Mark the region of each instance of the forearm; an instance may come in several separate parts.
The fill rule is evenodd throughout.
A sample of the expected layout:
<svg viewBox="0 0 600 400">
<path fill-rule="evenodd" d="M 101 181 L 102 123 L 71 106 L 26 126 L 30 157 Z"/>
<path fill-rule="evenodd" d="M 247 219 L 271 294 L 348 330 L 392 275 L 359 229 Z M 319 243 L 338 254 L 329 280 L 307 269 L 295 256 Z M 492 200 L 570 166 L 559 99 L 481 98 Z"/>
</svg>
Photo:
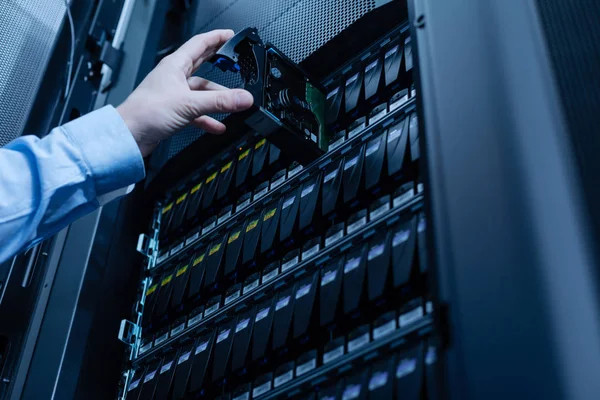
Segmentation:
<svg viewBox="0 0 600 400">
<path fill-rule="evenodd" d="M 137 146 L 128 129 L 114 108 L 106 107 L 54 130 L 41 140 L 32 136 L 25 136 L 10 143 L 0 151 L 0 262 L 62 229 L 70 223 L 99 206 L 98 197 L 131 184 L 143 178 L 144 174 L 143 162 Z"/>
</svg>

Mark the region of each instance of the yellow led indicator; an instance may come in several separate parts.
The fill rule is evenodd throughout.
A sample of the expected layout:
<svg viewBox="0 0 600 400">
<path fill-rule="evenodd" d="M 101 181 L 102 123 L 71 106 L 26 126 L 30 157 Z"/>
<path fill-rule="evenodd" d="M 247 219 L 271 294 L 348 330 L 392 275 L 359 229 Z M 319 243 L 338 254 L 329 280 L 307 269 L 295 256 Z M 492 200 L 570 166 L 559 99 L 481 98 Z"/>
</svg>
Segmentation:
<svg viewBox="0 0 600 400">
<path fill-rule="evenodd" d="M 202 184 L 203 183 L 200 183 L 198 184 L 192 188 L 190 194 L 194 194 L 196 192 L 201 188 Z"/>
<path fill-rule="evenodd" d="M 207 184 L 213 181 L 217 176 L 217 172 L 214 173 L 207 178 L 206 181 Z"/>
<path fill-rule="evenodd" d="M 264 139 L 260 140 L 257 144 L 256 142 L 255 149 L 259 149 L 261 147 L 266 143 L 266 139 Z"/>
<path fill-rule="evenodd" d="M 176 204 L 178 205 L 186 199 L 187 195 L 187 193 L 184 194 L 177 199 Z"/>
<path fill-rule="evenodd" d="M 218 244 L 214 246 L 210 249 L 209 253 L 209 257 L 210 256 L 214 254 L 219 251 L 219 250 L 221 246 L 221 244 Z"/>
<path fill-rule="evenodd" d="M 264 221 L 266 221 L 274 216 L 277 210 L 276 208 L 267 212 L 264 217 Z"/>
<path fill-rule="evenodd" d="M 241 231 L 238 231 L 229 236 L 228 243 L 228 244 L 231 243 L 239 238 Z"/>
<path fill-rule="evenodd" d="M 187 271 L 188 267 L 188 265 L 185 265 L 185 266 L 179 269 L 176 274 L 176 277 L 178 277 L 182 275 Z"/>
<path fill-rule="evenodd" d="M 222 173 L 223 173 L 229 169 L 231 168 L 232 164 L 232 162 L 229 162 L 223 166 L 220 171 Z"/>
<path fill-rule="evenodd" d="M 243 160 L 245 158 L 249 155 L 250 149 L 247 149 L 247 150 L 240 154 L 238 158 L 239 161 Z"/>
<path fill-rule="evenodd" d="M 163 208 L 162 213 L 163 215 L 170 211 L 172 209 L 173 205 L 173 203 L 168 204 L 166 207 Z"/>
<path fill-rule="evenodd" d="M 205 256 L 203 253 L 202 255 L 198 257 L 194 260 L 193 264 L 194 268 L 196 266 L 204 260 Z"/>
<path fill-rule="evenodd" d="M 146 295 L 148 296 L 154 293 L 156 290 L 158 286 L 158 284 L 156 284 L 152 285 L 147 291 L 147 294 Z"/>
<path fill-rule="evenodd" d="M 161 285 L 161 287 L 166 285 L 170 283 L 172 279 L 172 275 L 170 275 L 168 276 L 162 280 Z"/>
<path fill-rule="evenodd" d="M 246 232 L 248 232 L 255 228 L 258 224 L 258 220 L 254 220 L 249 223 L 246 229 Z"/>
</svg>

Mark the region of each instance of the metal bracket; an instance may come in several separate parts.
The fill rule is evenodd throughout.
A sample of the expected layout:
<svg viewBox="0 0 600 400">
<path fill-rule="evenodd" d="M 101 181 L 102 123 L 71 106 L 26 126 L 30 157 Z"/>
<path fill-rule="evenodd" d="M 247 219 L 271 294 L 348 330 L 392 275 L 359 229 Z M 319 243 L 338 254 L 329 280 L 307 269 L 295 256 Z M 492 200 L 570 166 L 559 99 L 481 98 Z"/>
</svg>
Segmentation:
<svg viewBox="0 0 600 400">
<path fill-rule="evenodd" d="M 112 78 L 113 84 L 116 79 L 118 75 L 120 68 L 123 56 L 123 51 L 114 47 L 110 42 L 104 40 L 100 54 L 99 61 L 106 65 L 112 69 Z"/>
<path fill-rule="evenodd" d="M 121 321 L 118 337 L 119 340 L 128 345 L 133 346 L 135 343 L 138 336 L 142 329 L 136 324 L 128 320 L 125 319 Z"/>
<path fill-rule="evenodd" d="M 155 240 L 147 235 L 143 233 L 139 235 L 137 244 L 136 249 L 138 252 L 148 257 L 152 256 L 152 251 L 154 247 L 155 241 Z"/>
</svg>

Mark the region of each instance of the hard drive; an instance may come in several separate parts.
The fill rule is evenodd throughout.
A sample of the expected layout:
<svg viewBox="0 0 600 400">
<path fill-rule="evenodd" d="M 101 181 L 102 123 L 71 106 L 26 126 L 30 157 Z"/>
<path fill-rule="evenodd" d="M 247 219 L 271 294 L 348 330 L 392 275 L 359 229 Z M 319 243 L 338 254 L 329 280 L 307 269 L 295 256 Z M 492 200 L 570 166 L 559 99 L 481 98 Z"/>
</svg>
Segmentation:
<svg viewBox="0 0 600 400">
<path fill-rule="evenodd" d="M 251 275 L 244 281 L 243 288 L 243 294 L 245 295 L 249 293 L 258 287 L 260 283 L 260 273 L 255 273 Z"/>
<path fill-rule="evenodd" d="M 418 118 L 416 113 L 410 114 L 409 130 L 411 157 L 412 161 L 414 162 L 418 160 L 420 156 L 419 130 L 418 127 Z"/>
<path fill-rule="evenodd" d="M 373 340 L 378 340 L 390 334 L 396 330 L 396 312 L 390 311 L 377 318 L 373 323 L 373 332 L 372 336 Z"/>
<path fill-rule="evenodd" d="M 252 147 L 250 146 L 247 148 L 242 148 L 239 153 L 237 157 L 237 166 L 235 176 L 235 187 L 238 188 L 242 187 L 246 185 L 248 176 L 252 166 L 252 162 L 253 156 Z"/>
<path fill-rule="evenodd" d="M 297 265 L 300 261 L 300 249 L 296 249 L 291 251 L 284 256 L 282 260 L 281 271 L 283 273 Z"/>
<path fill-rule="evenodd" d="M 253 195 L 253 201 L 254 201 L 258 200 L 266 195 L 269 189 L 269 182 L 268 180 L 259 184 L 255 189 Z"/>
<path fill-rule="evenodd" d="M 252 194 L 253 193 L 249 192 L 240 196 L 236 204 L 236 213 L 237 213 L 249 206 L 252 200 Z M 238 166 L 239 168 L 239 163 Z"/>
<path fill-rule="evenodd" d="M 254 260 L 256 255 L 256 251 L 259 245 L 259 241 L 261 232 L 263 215 L 261 211 L 251 217 L 246 225 L 244 237 L 242 264 L 247 264 Z"/>
<path fill-rule="evenodd" d="M 154 311 L 160 292 L 161 276 L 156 276 L 147 290 L 146 295 L 143 312 L 142 323 L 143 326 L 147 326 L 149 324 L 154 313 Z"/>
<path fill-rule="evenodd" d="M 344 390 L 342 396 L 343 399 L 347 399 L 366 400 L 368 397 L 368 371 L 369 370 L 365 369 L 358 373 L 349 376 L 345 381 L 345 385 Z"/>
<path fill-rule="evenodd" d="M 376 59 L 372 60 L 366 65 L 365 70 L 364 87 L 365 85 L 365 99 L 368 100 L 377 94 L 381 78 L 383 67 L 381 60 L 377 57 Z"/>
<path fill-rule="evenodd" d="M 189 392 L 193 393 L 199 391 L 203 386 L 210 359 L 211 359 L 216 330 L 199 338 L 196 344 L 193 355 L 193 363 L 190 377 Z"/>
<path fill-rule="evenodd" d="M 209 176 L 205 179 L 202 205 L 202 209 L 207 210 L 211 208 L 215 199 L 219 179 L 219 175 L 218 170 L 213 172 L 209 172 Z"/>
<path fill-rule="evenodd" d="M 348 335 L 348 340 L 347 345 L 348 353 L 351 353 L 360 349 L 364 347 L 370 343 L 370 326 L 367 324 L 358 327 L 351 331 Z"/>
<path fill-rule="evenodd" d="M 417 346 L 399 353 L 396 359 L 395 374 L 396 393 L 404 399 L 411 400 L 417 400 L 421 399 L 421 384 L 423 377 L 423 346 L 422 343 Z"/>
<path fill-rule="evenodd" d="M 369 221 L 373 221 L 380 217 L 385 216 L 391 208 L 390 203 L 391 198 L 388 194 L 373 201 L 369 208 Z"/>
<path fill-rule="evenodd" d="M 170 302 L 171 295 L 173 288 L 174 284 L 173 279 L 174 279 L 175 271 L 171 270 L 170 272 L 165 273 L 162 278 L 160 284 L 160 289 L 155 308 L 154 313 L 155 317 L 159 317 L 163 315 L 167 312 Z"/>
<path fill-rule="evenodd" d="M 193 355 L 195 348 L 196 341 L 192 341 L 191 343 L 183 346 L 177 358 L 177 363 L 173 380 L 172 397 L 174 399 L 179 399 L 183 398 L 186 392 L 193 362 Z"/>
<path fill-rule="evenodd" d="M 280 198 L 267 206 L 263 215 L 262 231 L 261 238 L 261 253 L 265 253 L 272 249 L 276 243 L 276 239 L 279 235 L 279 222 L 280 220 L 282 199 Z"/>
<path fill-rule="evenodd" d="M 232 355 L 231 368 L 234 372 L 244 367 L 249 356 L 251 339 L 254 326 L 254 319 L 257 311 L 254 306 L 250 310 L 240 315 L 237 321 L 234 334 Z"/>
<path fill-rule="evenodd" d="M 263 172 L 269 151 L 269 146 L 266 141 L 266 139 L 260 139 L 254 146 L 254 154 L 252 168 L 252 175 L 253 177 L 257 176 Z"/>
<path fill-rule="evenodd" d="M 217 220 L 217 225 L 220 225 L 230 218 L 233 213 L 233 206 L 231 205 L 227 205 L 222 208 L 219 212 Z"/>
<path fill-rule="evenodd" d="M 320 237 L 316 237 L 306 242 L 305 243 L 302 248 L 302 252 L 301 257 L 302 261 L 304 261 L 310 259 L 310 258 L 315 256 L 321 249 L 321 239 Z"/>
<path fill-rule="evenodd" d="M 198 214 L 198 212 L 201 207 L 202 202 L 203 186 L 203 182 L 201 181 L 193 185 L 190 191 L 188 197 L 188 206 L 186 210 L 186 220 L 191 220 L 195 218 Z"/>
<path fill-rule="evenodd" d="M 342 357 L 345 353 L 346 341 L 344 337 L 339 337 L 333 339 L 325 345 L 323 353 L 323 365 L 326 365 Z"/>
<path fill-rule="evenodd" d="M 362 93 L 363 81 L 363 75 L 362 70 L 356 70 L 347 75 L 345 83 L 345 107 L 346 113 L 349 113 L 357 107 L 360 97 Z"/>
<path fill-rule="evenodd" d="M 394 357 L 389 357 L 376 362 L 372 365 L 368 386 L 368 399 L 390 399 L 394 398 Z"/>
<path fill-rule="evenodd" d="M 338 160 L 333 162 L 325 168 L 324 173 L 322 195 L 322 216 L 326 217 L 333 213 L 336 209 L 337 204 L 342 183 L 343 173 L 342 164 L 343 166 L 343 159 Z"/>
<path fill-rule="evenodd" d="M 389 177 L 398 174 L 401 170 L 404 162 L 408 140 L 408 118 L 406 118 L 399 123 L 389 128 L 387 135 L 387 169 Z"/>
<path fill-rule="evenodd" d="M 342 379 L 335 384 L 331 385 L 323 389 L 318 391 L 318 400 L 342 400 L 343 390 L 344 388 Z"/>
<path fill-rule="evenodd" d="M 185 219 L 186 212 L 188 205 L 188 196 L 187 192 L 186 192 L 177 197 L 174 203 L 172 212 L 173 216 L 172 218 L 170 230 L 173 232 L 175 232 L 181 227 L 182 223 Z"/>
<path fill-rule="evenodd" d="M 324 326 L 334 322 L 335 318 L 339 313 L 341 308 L 341 302 L 340 297 L 342 286 L 344 260 L 342 256 L 341 258 L 335 259 L 321 270 L 320 289 L 320 322 L 321 326 Z"/>
<path fill-rule="evenodd" d="M 205 318 L 213 314 L 217 311 L 218 311 L 221 306 L 222 295 L 217 295 L 212 297 L 206 302 L 204 313 L 204 318 Z"/>
<path fill-rule="evenodd" d="M 138 400 L 139 396 L 142 388 L 144 376 L 147 369 L 145 365 L 136 370 L 127 390 L 127 398 Z"/>
<path fill-rule="evenodd" d="M 338 119 L 340 112 L 344 95 L 344 86 L 342 86 L 339 81 L 339 80 L 331 84 L 331 89 L 327 91 L 326 98 L 326 123 L 329 125 L 335 124 Z"/>
<path fill-rule="evenodd" d="M 274 375 L 274 379 L 273 384 L 274 388 L 277 388 L 291 381 L 294 377 L 294 368 L 295 362 L 291 361 L 280 366 L 276 368 Z"/>
<path fill-rule="evenodd" d="M 344 294 L 344 312 L 349 313 L 357 309 L 361 301 L 363 294 L 364 283 L 366 272 L 366 261 L 367 246 L 364 245 L 348 253 L 344 266 L 343 288 Z"/>
<path fill-rule="evenodd" d="M 290 335 L 291 334 L 292 320 L 294 313 L 294 307 L 295 299 L 294 295 L 295 289 L 295 285 L 279 292 L 275 306 L 273 329 L 273 349 L 277 350 L 285 346 Z"/>
<path fill-rule="evenodd" d="M 314 370 L 317 366 L 317 362 L 318 354 L 316 350 L 311 350 L 299 356 L 296 362 L 296 376 L 299 377 L 308 373 Z"/>
<path fill-rule="evenodd" d="M 276 261 L 271 263 L 264 268 L 262 276 L 262 283 L 263 285 L 269 282 L 275 278 L 279 275 L 279 261 Z"/>
<path fill-rule="evenodd" d="M 418 217 L 417 232 L 417 239 L 419 255 L 419 259 L 420 271 L 423 272 L 427 271 L 429 267 L 427 248 L 426 227 L 427 227 L 425 215 L 420 213 Z"/>
<path fill-rule="evenodd" d="M 250 109 L 238 114 L 238 118 L 242 119 L 250 128 L 266 137 L 285 154 L 303 164 L 308 164 L 326 151 L 328 138 L 325 128 L 325 91 L 292 61 L 269 43 L 263 43 L 255 28 L 248 28 L 238 33 L 221 47 L 209 61 L 224 71 L 240 72 L 245 88 L 253 95 L 254 103 Z"/>
<path fill-rule="evenodd" d="M 267 373 L 258 377 L 255 381 L 253 387 L 252 394 L 252 398 L 255 399 L 261 396 L 266 393 L 272 389 L 273 373 Z"/>
<path fill-rule="evenodd" d="M 346 230 L 348 235 L 350 235 L 359 230 L 367 224 L 367 210 L 362 209 L 349 216 L 346 226 Z"/>
<path fill-rule="evenodd" d="M 303 231 L 313 224 L 315 213 L 320 195 L 321 177 L 320 173 L 314 176 L 313 176 L 306 180 L 302 187 L 302 190 L 300 196 L 299 221 L 299 227 L 300 231 Z"/>
<path fill-rule="evenodd" d="M 392 240 L 391 238 L 392 250 L 393 281 L 394 287 L 403 286 L 409 282 L 412 268 L 416 242 L 417 238 L 417 224 L 416 217 L 412 217 L 411 219 L 401 224 L 392 231 Z"/>
<path fill-rule="evenodd" d="M 202 248 L 194 253 L 190 262 L 190 272 L 187 295 L 188 298 L 192 298 L 198 295 L 203 284 L 206 266 L 206 258 L 207 248 Z"/>
<path fill-rule="evenodd" d="M 208 252 L 206 258 L 206 270 L 204 283 L 204 287 L 208 287 L 218 281 L 218 279 L 222 272 L 221 266 L 223 262 L 224 254 L 227 241 L 227 234 L 226 234 L 214 240 L 208 248 Z"/>
<path fill-rule="evenodd" d="M 355 119 L 355 120 L 349 124 L 347 129 L 348 133 L 348 139 L 352 139 L 360 133 L 364 131 L 367 125 L 366 115 L 365 116 Z"/>
<path fill-rule="evenodd" d="M 404 44 L 405 62 L 405 68 L 407 72 L 411 70 L 412 70 L 413 66 L 412 47 L 411 37 L 409 35 L 405 40 Z"/>
<path fill-rule="evenodd" d="M 252 385 L 249 383 L 236 387 L 234 390 L 232 396 L 232 400 L 249 400 L 251 397 Z"/>
<path fill-rule="evenodd" d="M 328 229 L 325 235 L 325 247 L 331 246 L 343 239 L 345 230 L 345 226 L 344 222 L 342 222 L 332 226 L 332 227 Z"/>
<path fill-rule="evenodd" d="M 361 145 L 353 150 L 346 156 L 344 161 L 343 182 L 343 197 L 344 203 L 350 203 L 357 199 L 358 192 L 362 181 L 364 158 L 365 146 Z"/>
<path fill-rule="evenodd" d="M 437 359 L 437 349 L 432 343 L 428 343 L 424 361 L 425 363 L 425 376 L 427 395 L 428 400 L 437 400 L 442 398 L 439 391 L 436 367 Z"/>
<path fill-rule="evenodd" d="M 399 312 L 398 323 L 399 328 L 402 329 L 408 328 L 411 325 L 419 321 L 423 318 L 425 314 L 425 310 L 423 305 L 423 301 L 421 298 L 417 298 L 405 303 Z"/>
<path fill-rule="evenodd" d="M 227 323 L 220 326 L 217 332 L 216 341 L 214 347 L 214 356 L 212 376 L 213 381 L 219 380 L 225 377 L 226 369 L 229 363 L 233 343 L 233 339 L 237 322 L 235 318 Z"/>
<path fill-rule="evenodd" d="M 139 400 L 153 400 L 158 381 L 158 377 L 162 363 L 162 358 L 160 358 L 150 363 L 145 373 L 144 379 L 143 379 L 141 391 L 139 396 Z"/>
<path fill-rule="evenodd" d="M 227 241 L 227 246 L 225 256 L 225 267 L 224 272 L 225 276 L 229 276 L 235 272 L 237 267 L 241 261 L 242 251 L 242 247 L 244 236 L 245 230 L 245 226 L 244 221 L 231 229 Z"/>
<path fill-rule="evenodd" d="M 170 308 L 175 309 L 180 306 L 183 302 L 184 297 L 186 290 L 190 269 L 188 261 L 179 264 L 175 272 L 172 295 L 171 294 Z"/>
<path fill-rule="evenodd" d="M 304 279 L 298 282 L 294 296 L 295 297 L 294 312 L 294 338 L 298 338 L 308 332 L 312 324 L 312 321 L 318 320 L 318 313 L 317 291 L 319 279 L 319 273 L 315 272 L 312 276 Z"/>
<path fill-rule="evenodd" d="M 220 169 L 219 179 L 217 191 L 217 200 L 221 199 L 227 196 L 230 190 L 235 172 L 236 169 L 235 158 L 226 162 Z"/>
<path fill-rule="evenodd" d="M 402 206 L 411 200 L 415 196 L 414 187 L 414 182 L 409 182 L 399 187 L 394 193 L 394 196 L 392 202 L 394 208 Z"/>
<path fill-rule="evenodd" d="M 286 169 L 282 169 L 280 170 L 274 174 L 270 181 L 269 190 L 273 190 L 278 187 L 285 182 L 287 175 L 287 171 Z"/>
<path fill-rule="evenodd" d="M 276 146 L 272 144 L 270 144 L 269 155 L 269 166 L 272 166 L 277 164 L 281 158 L 281 150 Z"/>
<path fill-rule="evenodd" d="M 238 299 L 241 296 L 243 285 L 241 282 L 230 287 L 225 293 L 224 306 L 226 306 L 231 303 Z"/>
<path fill-rule="evenodd" d="M 297 226 L 298 213 L 300 202 L 301 187 L 288 193 L 287 196 L 283 197 L 283 202 L 281 207 L 280 228 L 280 241 L 283 242 L 292 237 Z"/>
<path fill-rule="evenodd" d="M 367 142 L 365 153 L 365 189 L 370 190 L 380 184 L 383 168 L 386 152 L 386 136 L 385 132 Z"/>
<path fill-rule="evenodd" d="M 390 113 L 401 107 L 407 103 L 409 99 L 409 96 L 408 89 L 402 89 L 391 97 L 389 101 L 389 111 Z"/>
<path fill-rule="evenodd" d="M 384 57 L 385 84 L 388 86 L 395 82 L 398 78 L 400 70 L 402 59 L 403 51 L 403 47 L 399 44 L 395 43 L 390 47 L 385 50 Z"/>
<path fill-rule="evenodd" d="M 387 107 L 388 107 L 387 102 L 380 104 L 372 109 L 369 114 L 369 126 L 372 126 L 376 124 L 381 120 L 386 117 L 388 112 Z"/>
<path fill-rule="evenodd" d="M 257 307 L 257 312 L 255 317 L 253 337 L 252 356 L 252 361 L 255 361 L 265 356 L 268 347 L 271 340 L 271 336 L 274 312 L 275 297 L 264 302 Z"/>
<path fill-rule="evenodd" d="M 171 222 L 174 212 L 173 211 L 174 201 L 172 201 L 162 208 L 161 213 L 160 229 L 159 240 L 163 240 L 170 232 Z"/>
<path fill-rule="evenodd" d="M 173 379 L 176 367 L 178 356 L 178 351 L 176 350 L 172 353 L 168 354 L 163 358 L 163 362 L 160 369 L 158 379 L 157 386 L 155 392 L 155 399 L 167 399 L 170 393 Z"/>
<path fill-rule="evenodd" d="M 371 301 L 383 296 L 387 285 L 389 272 L 391 249 L 390 240 L 391 242 L 391 236 L 389 232 L 381 232 L 369 241 L 369 246 L 367 255 L 368 275 L 368 297 Z"/>
</svg>

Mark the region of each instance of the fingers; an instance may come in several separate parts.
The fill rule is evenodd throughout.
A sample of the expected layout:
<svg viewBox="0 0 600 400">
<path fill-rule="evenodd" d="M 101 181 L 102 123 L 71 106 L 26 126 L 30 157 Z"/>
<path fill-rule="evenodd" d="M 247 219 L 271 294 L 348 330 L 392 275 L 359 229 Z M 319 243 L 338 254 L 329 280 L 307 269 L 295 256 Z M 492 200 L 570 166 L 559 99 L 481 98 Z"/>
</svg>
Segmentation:
<svg viewBox="0 0 600 400">
<path fill-rule="evenodd" d="M 207 116 L 201 116 L 192 121 L 192 125 L 196 127 L 212 134 L 220 134 L 225 133 L 226 127 L 223 123 L 211 117 Z"/>
<path fill-rule="evenodd" d="M 228 89 L 223 86 L 206 79 L 195 76 L 193 76 L 187 79 L 188 84 L 191 90 L 223 90 Z"/>
<path fill-rule="evenodd" d="M 191 38 L 169 57 L 177 62 L 184 70 L 189 78 L 195 70 L 221 46 L 235 34 L 232 30 L 214 30 L 209 32 L 197 35 Z"/>
<path fill-rule="evenodd" d="M 189 115 L 190 119 L 194 119 L 200 116 L 213 113 L 226 113 L 243 111 L 251 107 L 254 101 L 252 96 L 248 91 L 241 89 L 227 89 L 223 90 L 203 91 L 191 91 L 189 95 L 188 108 L 194 115 Z"/>
</svg>

